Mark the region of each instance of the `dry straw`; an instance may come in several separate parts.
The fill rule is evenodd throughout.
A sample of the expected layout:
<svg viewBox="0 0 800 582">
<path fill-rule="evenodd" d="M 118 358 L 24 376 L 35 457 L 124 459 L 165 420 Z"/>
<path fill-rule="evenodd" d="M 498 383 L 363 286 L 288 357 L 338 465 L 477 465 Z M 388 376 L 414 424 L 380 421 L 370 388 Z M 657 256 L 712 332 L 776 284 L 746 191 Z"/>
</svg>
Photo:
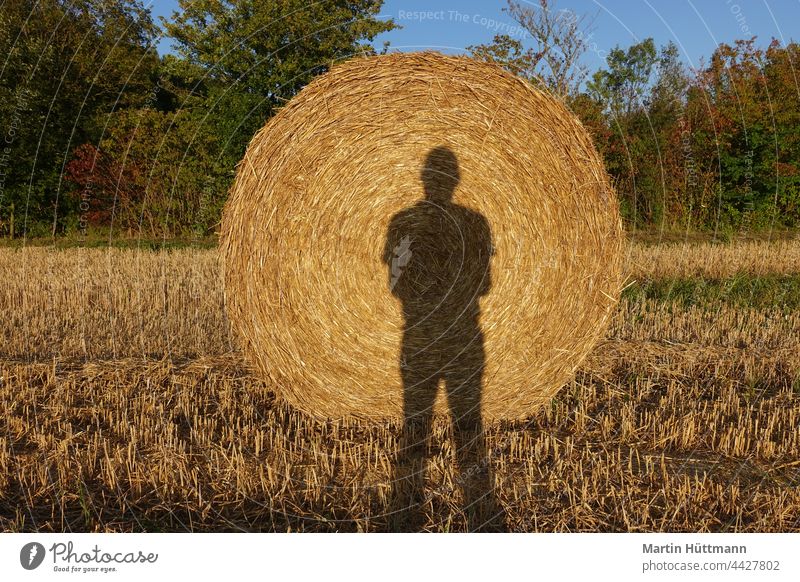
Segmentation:
<svg viewBox="0 0 800 582">
<path fill-rule="evenodd" d="M 587 131 L 563 105 L 493 64 L 429 52 L 351 59 L 314 80 L 265 125 L 248 146 L 224 213 L 222 239 L 226 300 L 232 325 L 242 340 L 244 350 L 283 398 L 302 410 L 319 417 L 355 416 L 378 419 L 449 407 L 457 418 L 479 409 L 486 419 L 525 418 L 550 399 L 569 379 L 605 331 L 621 291 L 622 233 L 615 194 Z"/>
</svg>

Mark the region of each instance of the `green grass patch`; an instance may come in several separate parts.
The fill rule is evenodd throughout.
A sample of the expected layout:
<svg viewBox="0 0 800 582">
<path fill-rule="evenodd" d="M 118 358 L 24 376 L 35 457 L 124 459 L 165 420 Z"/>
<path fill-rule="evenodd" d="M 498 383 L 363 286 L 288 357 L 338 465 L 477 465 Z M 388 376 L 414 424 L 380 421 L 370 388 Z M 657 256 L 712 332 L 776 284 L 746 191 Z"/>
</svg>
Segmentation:
<svg viewBox="0 0 800 582">
<path fill-rule="evenodd" d="M 778 228 L 766 228 L 755 230 L 749 230 L 731 231 L 722 229 L 715 231 L 686 230 L 670 229 L 665 230 L 651 227 L 640 229 L 627 229 L 625 233 L 627 241 L 652 246 L 667 244 L 690 243 L 695 244 L 710 243 L 723 245 L 740 242 L 774 242 L 784 240 L 795 240 L 798 236 L 798 229 L 782 227 Z"/>
<path fill-rule="evenodd" d="M 20 248 L 24 246 L 33 247 L 48 247 L 60 249 L 79 248 L 118 248 L 127 249 L 156 250 L 192 248 L 207 249 L 216 247 L 218 243 L 217 238 L 212 236 L 192 238 L 188 237 L 182 238 L 159 239 L 145 238 L 140 239 L 134 238 L 125 238 L 111 239 L 99 237 L 89 236 L 84 238 L 76 237 L 38 238 L 23 239 L 19 238 L 11 239 L 0 239 L 0 248 Z"/>
<path fill-rule="evenodd" d="M 706 279 L 702 278 L 682 279 L 662 279 L 637 282 L 625 289 L 622 297 L 631 300 L 651 300 L 680 303 L 685 306 L 708 306 L 723 303 L 741 307 L 760 308 L 778 308 L 793 310 L 800 308 L 800 274 L 755 276 L 745 274 L 725 279 Z"/>
</svg>

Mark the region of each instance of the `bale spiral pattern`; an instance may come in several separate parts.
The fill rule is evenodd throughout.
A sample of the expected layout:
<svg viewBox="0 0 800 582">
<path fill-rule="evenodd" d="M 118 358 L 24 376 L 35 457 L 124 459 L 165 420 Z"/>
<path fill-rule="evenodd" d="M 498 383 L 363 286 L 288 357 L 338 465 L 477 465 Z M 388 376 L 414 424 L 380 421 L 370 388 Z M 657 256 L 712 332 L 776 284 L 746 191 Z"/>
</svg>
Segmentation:
<svg viewBox="0 0 800 582">
<path fill-rule="evenodd" d="M 242 160 L 224 212 L 221 241 L 228 315 L 247 356 L 290 404 L 318 417 L 399 418 L 417 392 L 409 377 L 424 382 L 480 382 L 480 394 L 439 393 L 434 408 L 456 410 L 458 398 L 479 409 L 485 419 L 519 419 L 530 415 L 565 384 L 605 330 L 620 294 L 622 233 L 616 197 L 588 133 L 562 104 L 497 66 L 471 59 L 424 52 L 358 58 L 336 66 L 309 84 L 256 134 Z M 405 356 L 417 354 L 410 365 Z"/>
</svg>

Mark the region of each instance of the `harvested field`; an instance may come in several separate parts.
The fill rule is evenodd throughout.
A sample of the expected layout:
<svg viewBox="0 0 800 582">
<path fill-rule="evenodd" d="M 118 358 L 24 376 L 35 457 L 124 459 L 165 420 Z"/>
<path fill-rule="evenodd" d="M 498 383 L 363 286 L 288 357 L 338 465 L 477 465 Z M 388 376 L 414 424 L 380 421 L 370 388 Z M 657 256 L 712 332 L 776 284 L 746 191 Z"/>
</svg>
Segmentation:
<svg viewBox="0 0 800 582">
<path fill-rule="evenodd" d="M 740 274 L 757 275 L 778 274 L 800 274 L 800 239 L 795 238 L 772 241 L 744 241 L 731 244 L 707 243 L 677 243 L 657 245 L 647 245 L 639 243 L 629 245 L 627 256 L 627 271 L 630 277 L 637 279 L 702 277 L 713 279 L 719 279 Z"/>
<path fill-rule="evenodd" d="M 309 531 L 464 530 L 467 522 L 460 500 L 463 477 L 455 463 L 448 422 L 436 419 L 421 507 L 412 515 L 398 507 L 391 488 L 399 426 L 394 424 L 319 423 L 274 400 L 270 387 L 246 369 L 225 322 L 216 252 L 192 250 L 161 252 L 26 249 L 0 251 L 0 313 L 0 529 L 15 531 Z M 486 439 L 490 455 L 484 467 L 495 483 L 495 498 L 486 497 L 477 509 L 490 531 L 799 531 L 800 519 L 800 313 L 776 300 L 750 308 L 719 293 L 689 303 L 667 295 L 654 299 L 637 292 L 624 295 L 606 340 L 594 351 L 577 376 L 541 413 L 526 421 L 491 425 Z M 639 282 L 704 279 L 724 290 L 728 279 L 797 273 L 797 242 L 764 244 L 756 262 L 751 248 L 718 245 L 630 247 L 628 273 Z"/>
</svg>

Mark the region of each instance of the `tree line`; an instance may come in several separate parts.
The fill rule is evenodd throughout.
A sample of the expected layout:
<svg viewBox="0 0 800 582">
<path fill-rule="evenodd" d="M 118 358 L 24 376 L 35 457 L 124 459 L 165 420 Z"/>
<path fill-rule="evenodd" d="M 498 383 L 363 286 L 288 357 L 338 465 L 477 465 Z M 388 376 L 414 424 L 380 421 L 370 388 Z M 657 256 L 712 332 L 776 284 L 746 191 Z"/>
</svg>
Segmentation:
<svg viewBox="0 0 800 582">
<path fill-rule="evenodd" d="M 391 19 L 377 18 L 383 0 L 325 0 L 314 4 L 301 0 L 181 0 L 173 17 L 157 24 L 140 0 L 19 0 L 5 5 L 0 16 L 0 55 L 8 55 L 0 66 L 0 237 L 55 236 L 101 230 L 147 237 L 205 235 L 214 232 L 236 166 L 252 136 L 270 116 L 305 85 L 336 62 L 357 55 L 374 54 L 374 37 L 397 26 Z M 652 39 L 608 51 L 605 66 L 591 75 L 580 61 L 592 49 L 592 18 L 556 8 L 547 0 L 537 7 L 509 0 L 506 10 L 528 33 L 524 40 L 498 35 L 492 43 L 468 47 L 474 57 L 494 61 L 562 99 L 592 133 L 619 194 L 622 213 L 628 228 L 732 229 L 795 226 L 800 218 L 800 177 L 798 173 L 800 97 L 795 69 L 797 43 L 760 45 L 754 37 L 718 46 L 707 62 L 694 71 L 684 65 L 675 44 L 657 47 Z M 163 34 L 174 44 L 176 53 L 160 56 L 154 47 Z"/>
<path fill-rule="evenodd" d="M 330 64 L 355 55 L 373 53 L 372 39 L 396 25 L 377 18 L 382 0 L 327 0 L 315 3 L 299 0 L 264 2 L 260 0 L 180 0 L 178 12 L 158 26 L 141 0 L 16 0 L 5 4 L 0 14 L 0 55 L 8 55 L 0 66 L 0 118 L 3 122 L 0 149 L 0 236 L 47 236 L 112 228 L 115 233 L 141 234 L 148 237 L 202 235 L 213 232 L 236 167 L 251 137 L 276 110 Z M 170 38 L 177 54 L 160 56 L 155 47 L 162 34 Z"/>
<path fill-rule="evenodd" d="M 507 36 L 496 36 L 492 44 L 470 47 L 474 56 L 495 61 L 559 97 L 577 114 L 594 138 L 619 195 L 622 214 L 628 228 L 658 228 L 728 231 L 797 226 L 800 219 L 800 92 L 797 69 L 800 47 L 794 41 L 784 45 L 773 39 L 766 47 L 759 46 L 755 37 L 719 45 L 707 61 L 690 71 L 680 58 L 678 47 L 673 42 L 658 48 L 651 37 L 626 48 L 618 46 L 605 54 L 605 66 L 590 76 L 579 60 L 588 51 L 597 51 L 591 17 L 555 8 L 549 0 L 540 0 L 537 7 L 510 0 L 506 10 L 530 35 L 532 47 Z"/>
</svg>

